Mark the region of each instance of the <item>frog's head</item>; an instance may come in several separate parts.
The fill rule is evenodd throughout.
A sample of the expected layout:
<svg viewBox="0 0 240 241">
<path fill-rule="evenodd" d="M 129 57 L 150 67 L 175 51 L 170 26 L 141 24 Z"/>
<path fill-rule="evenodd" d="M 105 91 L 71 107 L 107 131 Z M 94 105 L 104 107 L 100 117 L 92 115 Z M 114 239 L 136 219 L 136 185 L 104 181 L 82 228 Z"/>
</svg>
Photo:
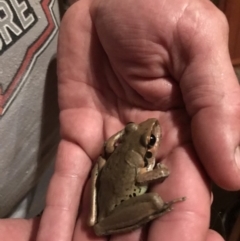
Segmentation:
<svg viewBox="0 0 240 241">
<path fill-rule="evenodd" d="M 151 118 L 139 124 L 133 123 L 128 123 L 125 128 L 125 137 L 127 137 L 127 139 L 131 141 L 131 148 L 140 154 L 148 163 L 152 161 L 155 161 L 155 156 L 159 146 L 161 137 L 161 129 L 158 120 L 154 118 Z"/>
</svg>

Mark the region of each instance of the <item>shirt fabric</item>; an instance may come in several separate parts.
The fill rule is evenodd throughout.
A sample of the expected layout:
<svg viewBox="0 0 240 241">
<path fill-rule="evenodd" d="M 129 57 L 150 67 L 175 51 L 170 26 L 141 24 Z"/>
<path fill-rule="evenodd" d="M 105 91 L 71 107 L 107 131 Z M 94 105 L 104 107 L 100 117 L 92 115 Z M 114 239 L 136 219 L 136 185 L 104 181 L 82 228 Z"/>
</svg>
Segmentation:
<svg viewBox="0 0 240 241">
<path fill-rule="evenodd" d="M 58 117 L 59 113 L 57 99 L 56 53 L 57 41 L 60 18 L 60 8 L 58 0 L 0 0 L 0 113 L 0 217 L 32 217 L 38 214 L 43 208 L 48 183 L 53 171 L 54 160 L 59 139 L 59 124 Z"/>
</svg>

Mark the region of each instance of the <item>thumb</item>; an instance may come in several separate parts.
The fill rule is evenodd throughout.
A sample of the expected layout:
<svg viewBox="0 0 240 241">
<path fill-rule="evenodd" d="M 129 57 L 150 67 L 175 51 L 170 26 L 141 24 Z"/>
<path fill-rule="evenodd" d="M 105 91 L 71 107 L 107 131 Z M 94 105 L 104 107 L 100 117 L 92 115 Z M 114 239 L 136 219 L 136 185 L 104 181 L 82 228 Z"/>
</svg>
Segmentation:
<svg viewBox="0 0 240 241">
<path fill-rule="evenodd" d="M 190 53 L 188 66 L 185 70 L 180 81 L 180 85 L 187 111 L 192 118 L 191 126 L 193 141 L 197 152 L 206 170 L 210 176 L 217 184 L 226 189 L 235 190 L 240 188 L 240 152 L 239 148 L 240 136 L 240 88 L 230 60 L 228 49 L 228 27 L 225 17 L 212 5 L 208 5 L 204 10 L 202 7 L 201 15 L 198 19 L 198 26 L 202 27 L 194 30 L 194 34 L 191 39 L 185 33 L 193 30 L 183 32 L 181 37 L 185 39 L 185 43 L 191 41 L 190 49 L 186 50 Z M 188 23 L 183 23 L 185 28 L 192 28 Z"/>
</svg>

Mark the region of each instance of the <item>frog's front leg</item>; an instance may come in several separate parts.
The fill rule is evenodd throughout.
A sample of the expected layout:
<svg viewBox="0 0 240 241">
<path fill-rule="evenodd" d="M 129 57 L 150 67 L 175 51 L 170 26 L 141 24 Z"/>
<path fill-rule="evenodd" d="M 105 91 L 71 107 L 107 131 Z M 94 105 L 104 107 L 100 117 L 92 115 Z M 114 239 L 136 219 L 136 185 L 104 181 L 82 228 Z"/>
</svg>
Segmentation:
<svg viewBox="0 0 240 241">
<path fill-rule="evenodd" d="M 124 134 L 124 130 L 122 130 L 113 135 L 105 142 L 104 147 L 104 155 L 107 157 L 113 152 L 118 144 L 119 143 L 120 143 L 122 138 Z"/>
<path fill-rule="evenodd" d="M 142 172 L 140 171 L 137 176 L 136 178 L 136 182 L 139 184 L 143 185 L 149 183 L 149 182 L 157 180 L 162 182 L 163 181 L 168 177 L 170 173 L 167 167 L 163 164 L 158 163 L 156 168 L 150 171 L 144 172 L 146 171 Z"/>
<path fill-rule="evenodd" d="M 183 198 L 177 199 L 165 204 L 158 194 L 154 193 L 147 193 L 142 195 L 134 197 L 123 202 L 118 206 L 106 217 L 98 223 L 94 225 L 94 230 L 97 236 L 106 235 L 110 235 L 110 234 L 126 232 L 133 230 L 154 219 L 172 210 L 172 205 L 177 202 L 185 200 Z"/>
</svg>

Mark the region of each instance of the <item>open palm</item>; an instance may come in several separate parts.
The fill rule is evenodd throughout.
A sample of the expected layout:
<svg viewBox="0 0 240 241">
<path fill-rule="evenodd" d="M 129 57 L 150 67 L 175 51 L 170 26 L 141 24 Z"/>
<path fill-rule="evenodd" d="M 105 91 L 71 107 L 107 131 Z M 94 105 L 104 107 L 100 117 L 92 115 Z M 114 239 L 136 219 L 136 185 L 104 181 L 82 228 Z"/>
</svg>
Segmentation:
<svg viewBox="0 0 240 241">
<path fill-rule="evenodd" d="M 222 186 L 231 189 L 239 188 L 239 170 L 234 161 L 234 152 L 240 138 L 233 130 L 239 130 L 239 116 L 240 96 L 238 84 L 230 63 L 227 47 L 227 29 L 225 20 L 209 1 L 202 0 L 196 1 L 179 0 L 169 1 L 150 0 L 146 1 L 118 0 L 81 0 L 72 6 L 65 15 L 61 26 L 58 50 L 59 101 L 61 112 L 60 116 L 62 140 L 59 147 L 55 172 L 49 188 L 46 208 L 42 217 L 38 240 L 64 241 L 75 240 L 105 240 L 105 238 L 96 238 L 91 229 L 85 225 L 89 206 L 87 182 L 92 164 L 101 152 L 103 143 L 109 137 L 124 127 L 127 122 L 139 122 L 154 117 L 158 119 L 162 128 L 163 136 L 157 158 L 169 167 L 171 174 L 163 184 L 152 186 L 152 190 L 159 193 L 162 198 L 167 201 L 184 196 L 188 197 L 186 201 L 175 205 L 172 212 L 152 222 L 147 233 L 137 230 L 128 234 L 112 236 L 110 240 L 147 240 L 151 241 L 180 240 L 222 240 L 217 234 L 209 230 L 209 220 L 211 199 L 210 178 Z M 222 82 L 227 77 L 228 81 Z M 214 153 L 218 147 L 218 153 Z"/>
</svg>

